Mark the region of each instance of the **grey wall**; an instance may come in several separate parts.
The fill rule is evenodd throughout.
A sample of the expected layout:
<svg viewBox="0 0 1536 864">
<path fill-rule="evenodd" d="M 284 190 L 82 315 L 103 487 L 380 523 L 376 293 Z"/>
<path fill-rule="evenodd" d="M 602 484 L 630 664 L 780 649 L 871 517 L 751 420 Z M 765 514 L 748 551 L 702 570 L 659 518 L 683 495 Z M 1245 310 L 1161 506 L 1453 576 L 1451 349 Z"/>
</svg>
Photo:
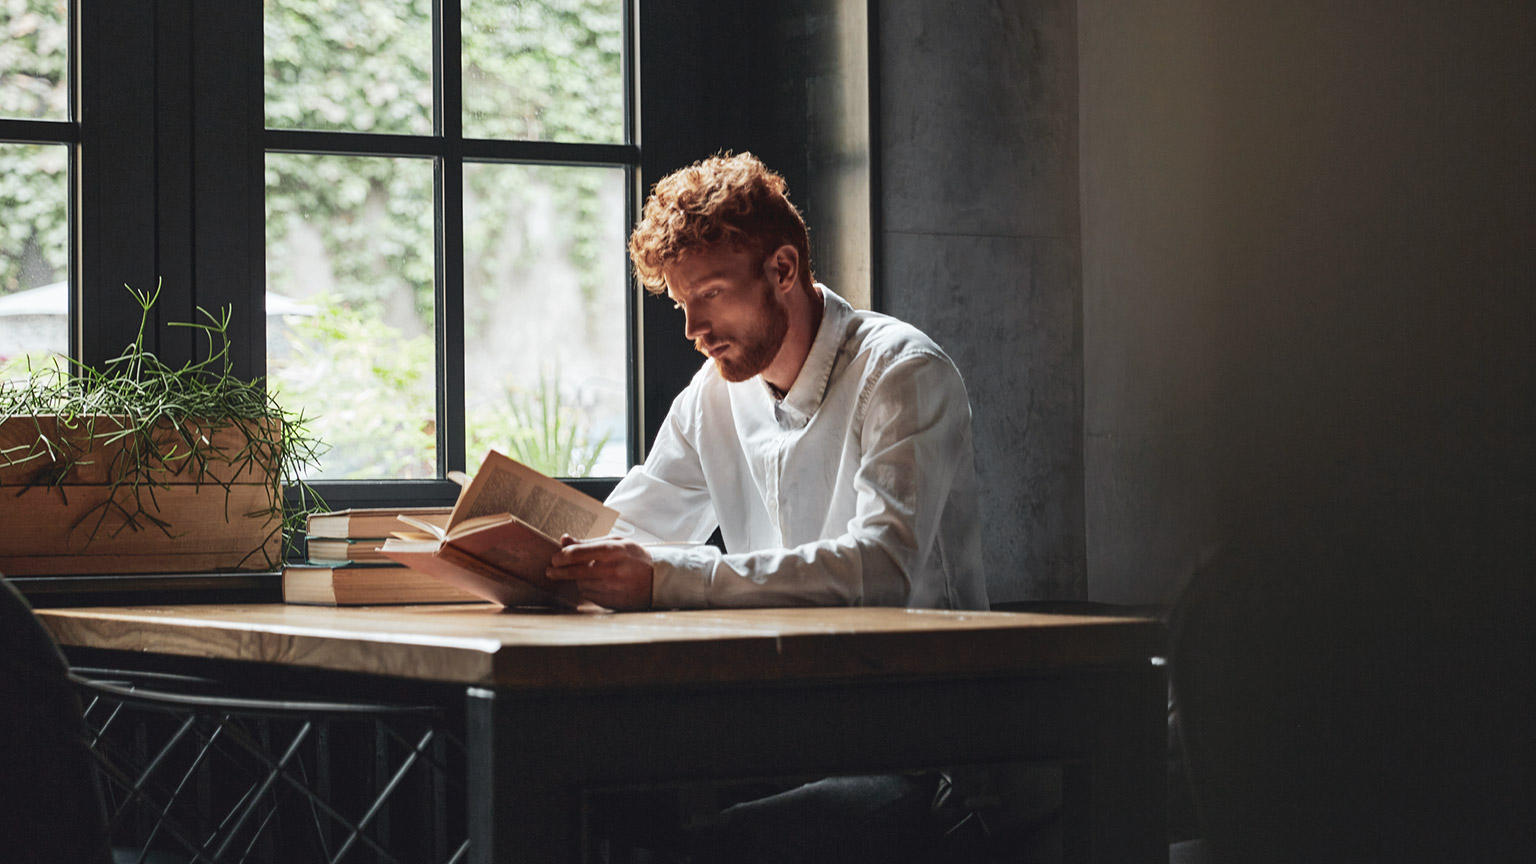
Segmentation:
<svg viewBox="0 0 1536 864">
<path fill-rule="evenodd" d="M 1130 602 L 1170 600 L 1196 561 L 1250 523 L 1291 511 L 1360 525 L 1382 537 L 1403 530 L 1392 515 L 1433 507 L 1472 526 L 1530 504 L 1536 419 L 1536 63 L 1532 63 L 1536 7 L 1527 0 L 1448 2 L 1209 0 L 1080 0 L 1079 13 L 1088 596 Z M 1444 587 L 1454 594 L 1459 574 L 1445 573 Z"/>
<path fill-rule="evenodd" d="M 1246 526 L 1300 512 L 1396 530 L 1387 511 L 1418 499 L 1478 519 L 1529 505 L 1536 443 L 1536 65 L 1530 62 L 1536 5 L 1517 0 L 1476 3 L 1181 0 L 1151 4 L 1112 0 L 933 3 L 887 0 L 878 4 L 879 286 L 886 310 L 926 328 L 954 355 L 971 388 L 993 598 L 1077 597 L 1132 603 L 1170 601 L 1195 566 Z"/>
<path fill-rule="evenodd" d="M 983 531 L 992 600 L 1081 597 L 1084 586 L 1081 306 L 1079 247 L 1076 27 L 1073 0 L 933 3 L 922 0 L 882 0 L 878 5 L 879 273 L 883 310 L 920 326 L 948 350 L 965 377 L 973 409 L 976 457 L 982 480 Z"/>
<path fill-rule="evenodd" d="M 651 176 L 723 147 L 756 150 L 783 168 L 816 230 L 827 236 L 866 231 L 853 210 L 838 216 L 839 185 L 873 165 L 876 302 L 934 335 L 955 358 L 970 387 L 993 600 L 1082 597 L 1119 602 L 1168 602 L 1197 563 L 1248 523 L 1298 511 L 1389 523 L 1382 504 L 1420 498 L 1476 515 L 1504 512 L 1536 486 L 1536 63 L 1530 62 L 1536 7 L 1527 0 L 1452 2 L 1205 0 L 968 0 L 875 2 L 876 142 L 867 156 L 833 119 L 857 100 L 857 14 L 849 0 L 805 0 L 782 15 L 753 17 L 717 3 L 686 7 L 646 36 L 676 74 L 645 77 L 673 114 L 646 113 L 646 123 L 699 127 L 671 152 L 645 148 Z M 849 286 L 859 282 L 863 265 L 829 247 L 817 253 Z M 767 29 L 785 50 L 742 50 Z M 692 356 L 666 323 L 653 331 Z"/>
</svg>

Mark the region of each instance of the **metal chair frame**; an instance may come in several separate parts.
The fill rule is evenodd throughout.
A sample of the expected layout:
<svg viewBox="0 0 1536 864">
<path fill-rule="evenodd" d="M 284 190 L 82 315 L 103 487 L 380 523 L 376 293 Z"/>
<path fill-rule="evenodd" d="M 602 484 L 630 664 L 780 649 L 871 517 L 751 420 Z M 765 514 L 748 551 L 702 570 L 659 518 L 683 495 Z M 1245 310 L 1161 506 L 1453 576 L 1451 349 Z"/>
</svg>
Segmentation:
<svg viewBox="0 0 1536 864">
<path fill-rule="evenodd" d="M 220 689 L 218 682 L 178 675 L 76 668 L 69 675 L 81 693 L 91 750 L 101 769 L 109 805 L 109 826 L 115 837 L 128 831 L 130 816 L 141 821 L 140 832 L 127 845 L 141 847 L 140 864 L 168 837 L 177 845 L 175 852 L 202 864 L 223 864 L 261 858 L 257 848 L 265 839 L 268 859 L 275 844 L 302 842 L 293 832 L 275 838 L 279 811 L 291 799 L 307 811 L 311 841 L 330 864 L 370 857 L 374 861 L 397 864 L 403 859 L 372 831 L 392 798 L 419 765 L 442 803 L 448 783 L 463 789 L 463 773 L 450 764 L 449 753 L 462 762 L 464 743 L 446 727 L 440 708 L 429 706 L 253 698 L 208 692 Z M 330 791 L 327 734 L 333 724 L 371 722 L 375 730 L 376 794 L 349 817 Z M 446 864 L 457 864 L 467 857 L 468 839 L 449 845 L 439 829 L 438 851 Z M 159 745 L 150 748 L 145 726 L 154 715 L 167 716 L 171 731 Z M 208 785 L 233 782 L 233 802 L 223 807 L 211 804 Z M 218 778 L 210 778 L 217 756 L 225 767 Z M 391 745 L 403 753 L 393 765 L 387 757 Z M 338 827 L 346 835 L 334 843 L 331 834 Z M 124 736 L 134 737 L 134 746 L 123 743 Z M 447 807 L 437 807 L 440 822 Z"/>
</svg>

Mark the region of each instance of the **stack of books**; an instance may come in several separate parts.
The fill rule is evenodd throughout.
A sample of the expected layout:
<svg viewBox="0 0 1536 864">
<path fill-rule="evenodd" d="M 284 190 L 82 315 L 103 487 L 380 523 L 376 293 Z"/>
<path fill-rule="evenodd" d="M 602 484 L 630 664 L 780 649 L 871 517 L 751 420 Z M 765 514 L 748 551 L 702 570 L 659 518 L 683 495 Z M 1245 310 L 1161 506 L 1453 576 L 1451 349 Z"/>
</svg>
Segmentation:
<svg viewBox="0 0 1536 864">
<path fill-rule="evenodd" d="M 380 508 L 353 509 L 309 515 L 306 527 L 306 564 L 285 566 L 283 573 L 284 602 L 313 605 L 363 605 L 482 602 L 481 598 L 452 584 L 394 562 L 377 551 L 389 537 L 414 529 L 398 518 L 401 514 L 438 527 L 446 526 L 452 507 Z"/>
</svg>

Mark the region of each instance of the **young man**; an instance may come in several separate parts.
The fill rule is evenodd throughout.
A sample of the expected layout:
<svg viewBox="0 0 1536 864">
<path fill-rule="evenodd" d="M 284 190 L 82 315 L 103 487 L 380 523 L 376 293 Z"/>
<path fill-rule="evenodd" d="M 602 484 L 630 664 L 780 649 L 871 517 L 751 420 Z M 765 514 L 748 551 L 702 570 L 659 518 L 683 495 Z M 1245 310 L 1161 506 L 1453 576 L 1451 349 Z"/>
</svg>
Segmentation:
<svg viewBox="0 0 1536 864">
<path fill-rule="evenodd" d="M 685 334 L 708 359 L 673 405 L 644 464 L 629 471 L 606 502 L 624 515 L 613 538 L 567 544 L 552 562 L 550 577 L 577 581 L 584 598 L 613 609 L 812 605 L 865 605 L 985 609 L 969 406 L 960 373 L 937 345 L 917 329 L 884 315 L 854 309 L 812 276 L 805 222 L 786 196 L 784 180 L 749 153 L 705 159 L 658 181 L 630 241 L 630 256 L 646 289 L 668 297 L 685 313 Z M 718 525 L 727 551 L 703 544 Z M 696 546 L 648 545 L 664 541 L 694 541 Z"/>
</svg>

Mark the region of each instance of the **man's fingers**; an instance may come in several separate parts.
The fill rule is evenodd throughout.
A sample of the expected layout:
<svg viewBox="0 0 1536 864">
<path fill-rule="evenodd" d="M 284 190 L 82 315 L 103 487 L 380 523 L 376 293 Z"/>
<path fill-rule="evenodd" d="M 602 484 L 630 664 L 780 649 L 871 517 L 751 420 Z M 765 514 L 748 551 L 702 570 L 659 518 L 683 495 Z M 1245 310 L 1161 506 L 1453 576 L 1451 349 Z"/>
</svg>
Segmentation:
<svg viewBox="0 0 1536 864">
<path fill-rule="evenodd" d="M 575 581 L 583 598 L 613 609 L 641 609 L 649 607 L 653 574 L 651 557 L 643 547 L 623 538 L 606 538 L 598 540 L 569 543 L 552 555 L 545 575 L 552 580 Z"/>
<path fill-rule="evenodd" d="M 581 556 L 563 563 L 553 560 L 546 571 L 546 575 L 551 579 L 583 580 L 601 577 L 617 571 L 624 559 L 611 559 L 606 556 Z"/>
<path fill-rule="evenodd" d="M 574 541 L 565 545 L 551 557 L 551 566 L 560 567 L 575 565 L 591 561 L 617 560 L 635 557 L 624 540 L 614 539 L 601 539 L 588 541 Z"/>
<path fill-rule="evenodd" d="M 595 558 L 584 560 L 561 566 L 551 566 L 545 573 L 550 578 L 560 580 L 572 580 L 580 582 L 595 581 L 603 581 L 624 576 L 634 565 L 631 559 L 621 558 L 616 559 L 602 558 Z"/>
<path fill-rule="evenodd" d="M 567 546 L 556 552 L 552 557 L 550 562 L 552 567 L 565 567 L 584 564 L 596 560 L 602 560 L 614 556 L 614 550 L 608 549 L 599 544 L 586 543 Z"/>
</svg>

